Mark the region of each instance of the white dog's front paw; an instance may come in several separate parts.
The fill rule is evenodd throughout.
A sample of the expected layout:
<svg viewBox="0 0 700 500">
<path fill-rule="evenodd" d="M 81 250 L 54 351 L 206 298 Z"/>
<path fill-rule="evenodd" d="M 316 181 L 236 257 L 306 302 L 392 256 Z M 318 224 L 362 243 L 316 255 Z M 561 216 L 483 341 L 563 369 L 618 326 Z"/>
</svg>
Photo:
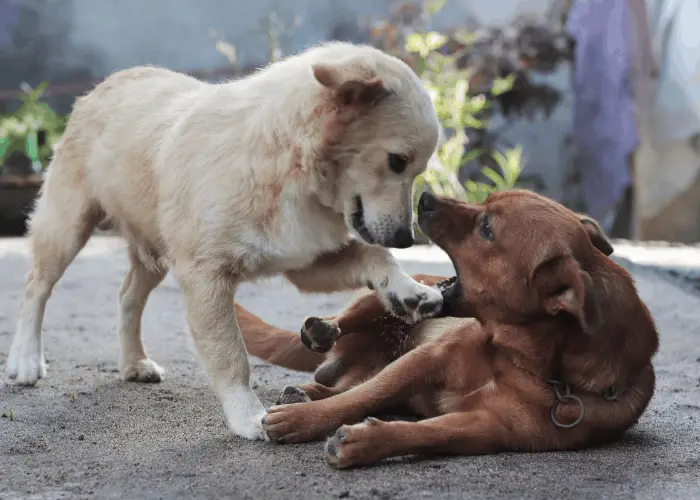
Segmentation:
<svg viewBox="0 0 700 500">
<path fill-rule="evenodd" d="M 258 398 L 249 386 L 240 386 L 235 388 L 231 388 L 225 391 L 221 398 L 224 410 L 230 430 L 236 435 L 251 440 L 263 440 L 270 441 L 263 429 L 262 419 L 267 413 L 264 407 Z"/>
<path fill-rule="evenodd" d="M 29 342 L 15 342 L 11 347 L 6 370 L 8 377 L 14 379 L 16 384 L 21 385 L 27 385 L 31 386 L 36 384 L 38 380 L 46 376 L 46 366 L 43 354 L 39 343 Z"/>
<path fill-rule="evenodd" d="M 380 287 L 378 291 L 388 309 L 395 315 L 409 323 L 415 323 L 434 316 L 438 314 L 442 308 L 443 300 L 442 294 L 437 288 L 418 283 L 405 273 L 398 274 L 389 279 L 385 287 Z"/>
<path fill-rule="evenodd" d="M 130 381 L 142 383 L 158 383 L 162 381 L 164 377 L 164 370 L 160 366 L 150 359 L 147 358 L 132 362 L 123 363 L 120 370 L 121 378 L 125 381 Z"/>
</svg>

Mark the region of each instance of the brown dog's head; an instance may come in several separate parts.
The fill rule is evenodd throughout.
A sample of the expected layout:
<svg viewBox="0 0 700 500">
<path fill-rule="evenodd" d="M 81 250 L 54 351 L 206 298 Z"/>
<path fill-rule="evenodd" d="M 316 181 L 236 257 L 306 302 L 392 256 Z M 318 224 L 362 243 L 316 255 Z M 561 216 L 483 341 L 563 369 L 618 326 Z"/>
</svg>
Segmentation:
<svg viewBox="0 0 700 500">
<path fill-rule="evenodd" d="M 597 223 L 588 217 L 576 214 L 556 202 L 528 191 L 514 190 L 491 194 L 483 204 L 469 204 L 424 193 L 418 203 L 418 220 L 423 231 L 450 256 L 458 275 L 456 283 L 445 291 L 446 303 L 465 302 L 480 320 L 516 323 L 556 316 L 565 316 L 579 323 L 583 332 L 594 333 L 600 324 L 600 309 L 590 272 L 595 269 L 598 263 L 614 251 Z"/>
<path fill-rule="evenodd" d="M 319 91 L 319 102 L 315 110 L 323 120 L 323 154 L 330 171 L 325 174 L 333 179 L 328 188 L 333 208 L 344 217 L 348 229 L 367 242 L 389 247 L 405 248 L 413 244 L 412 186 L 416 177 L 426 170 L 427 164 L 437 145 L 439 125 L 430 96 L 415 73 L 403 62 L 372 47 L 333 42 L 310 50 L 311 70 Z"/>
</svg>

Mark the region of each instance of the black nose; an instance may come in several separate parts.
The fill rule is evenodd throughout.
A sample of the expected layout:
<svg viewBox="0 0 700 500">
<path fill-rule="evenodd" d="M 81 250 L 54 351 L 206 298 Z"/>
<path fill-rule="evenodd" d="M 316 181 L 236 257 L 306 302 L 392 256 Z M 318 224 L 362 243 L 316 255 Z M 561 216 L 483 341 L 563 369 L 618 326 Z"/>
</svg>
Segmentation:
<svg viewBox="0 0 700 500">
<path fill-rule="evenodd" d="M 395 234 L 393 238 L 392 247 L 397 248 L 409 248 L 414 244 L 414 240 L 412 232 L 409 228 L 400 228 Z"/>
<path fill-rule="evenodd" d="M 418 207 L 418 213 L 427 213 L 431 212 L 435 210 L 437 205 L 437 198 L 433 195 L 427 192 L 423 192 L 419 198 Z"/>
</svg>

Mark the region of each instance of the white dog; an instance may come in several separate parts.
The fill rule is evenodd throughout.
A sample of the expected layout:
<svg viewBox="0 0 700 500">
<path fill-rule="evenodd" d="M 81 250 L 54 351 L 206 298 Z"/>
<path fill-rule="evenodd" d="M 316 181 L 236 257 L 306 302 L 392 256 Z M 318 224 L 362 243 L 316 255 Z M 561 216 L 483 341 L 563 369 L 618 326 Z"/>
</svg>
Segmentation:
<svg viewBox="0 0 700 500">
<path fill-rule="evenodd" d="M 18 324 L 8 360 L 8 373 L 19 384 L 35 384 L 45 373 L 41 330 L 45 306 L 54 286 L 101 220 L 108 220 L 129 243 L 130 268 L 119 293 L 120 372 L 125 381 L 158 382 L 164 371 L 147 356 L 141 338 L 141 318 L 148 296 L 171 268 L 184 292 L 191 335 L 234 434 L 252 439 L 265 438 L 261 420 L 266 411 L 249 385 L 249 364 L 234 312 L 234 294 L 240 282 L 282 273 L 302 291 L 332 291 L 369 285 L 378 291 L 388 309 L 412 322 L 436 314 L 443 302 L 438 290 L 419 284 L 401 270 L 386 247 L 409 247 L 413 242 L 411 194 L 414 178 L 424 171 L 438 140 L 439 126 L 429 95 L 411 69 L 401 61 L 371 47 L 328 42 L 271 65 L 247 78 L 213 85 L 164 69 L 143 66 L 115 73 L 77 101 L 65 133 L 58 147 L 29 226 L 34 264 L 28 276 Z"/>
</svg>

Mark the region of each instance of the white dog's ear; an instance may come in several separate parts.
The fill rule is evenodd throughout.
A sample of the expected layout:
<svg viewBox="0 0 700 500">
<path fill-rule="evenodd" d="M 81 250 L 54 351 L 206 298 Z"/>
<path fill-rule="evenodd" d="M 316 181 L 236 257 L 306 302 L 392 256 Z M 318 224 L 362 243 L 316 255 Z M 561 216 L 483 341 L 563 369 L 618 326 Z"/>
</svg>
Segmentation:
<svg viewBox="0 0 700 500">
<path fill-rule="evenodd" d="M 334 91 L 336 98 L 341 105 L 349 107 L 362 106 L 371 106 L 387 95 L 388 93 L 381 78 L 375 76 L 371 77 L 364 77 L 350 76 L 346 75 L 344 69 L 330 64 L 323 64 L 319 63 L 312 66 L 313 73 L 316 80 L 325 87 Z"/>
</svg>

